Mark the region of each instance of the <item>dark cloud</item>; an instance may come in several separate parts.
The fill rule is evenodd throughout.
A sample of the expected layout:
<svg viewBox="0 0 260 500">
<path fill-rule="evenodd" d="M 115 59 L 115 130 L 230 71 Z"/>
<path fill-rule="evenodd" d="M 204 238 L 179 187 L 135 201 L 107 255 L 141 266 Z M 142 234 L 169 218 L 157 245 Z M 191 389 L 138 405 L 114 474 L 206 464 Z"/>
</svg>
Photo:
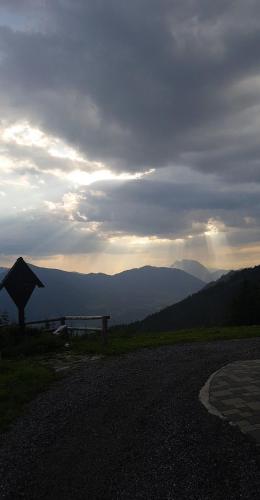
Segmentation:
<svg viewBox="0 0 260 500">
<path fill-rule="evenodd" d="M 204 232 L 210 219 L 217 220 L 227 233 L 232 229 L 246 230 L 250 236 L 250 231 L 255 232 L 255 225 L 260 223 L 260 203 L 259 190 L 252 191 L 241 187 L 236 189 L 229 186 L 225 188 L 219 184 L 205 186 L 198 184 L 183 184 L 168 182 L 151 181 L 146 179 L 125 184 L 112 183 L 108 186 L 100 184 L 94 189 L 88 189 L 79 204 L 78 211 L 92 221 L 100 222 L 100 229 L 106 234 L 120 232 L 124 234 L 133 234 L 141 236 L 157 236 L 165 238 L 181 238 L 190 235 L 194 236 Z"/>
<path fill-rule="evenodd" d="M 58 216 L 54 213 L 45 213 L 41 211 L 29 211 L 27 212 L 14 215 L 0 220 L 0 229 L 1 233 L 4 237 L 1 242 L 1 254 L 6 255 L 30 255 L 32 256 L 60 254 L 67 255 L 82 253 L 88 254 L 102 251 L 104 247 L 104 243 L 101 236 L 94 232 L 86 231 L 87 227 L 75 221 L 69 221 L 67 218 Z"/>
<path fill-rule="evenodd" d="M 173 240 L 184 237 L 186 249 L 196 252 L 205 239 L 204 234 L 208 229 L 209 222 L 217 226 L 233 247 L 258 242 L 260 237 L 260 202 L 259 189 L 250 189 L 250 186 L 223 187 L 220 183 L 208 184 L 207 187 L 199 184 L 165 182 L 146 178 L 139 181 L 99 183 L 67 194 L 57 202 L 57 198 L 50 185 L 48 203 L 43 203 L 36 209 L 13 209 L 13 216 L 3 209 L 0 221 L 0 230 L 3 237 L 1 244 L 1 254 L 6 255 L 30 255 L 34 256 L 63 254 L 67 255 L 109 252 L 122 253 L 130 249 L 110 244 L 110 237 L 134 235 L 141 237 L 153 236 L 166 239 Z M 32 201 L 33 196 L 37 196 L 37 192 L 27 197 Z M 8 200 L 5 196 L 2 201 L 3 207 Z"/>
<path fill-rule="evenodd" d="M 52 155 L 45 149 L 35 146 L 30 146 L 15 144 L 3 144 L 3 153 L 8 157 L 12 159 L 14 166 L 14 170 L 16 171 L 24 169 L 25 173 L 27 168 L 31 173 L 33 170 L 38 173 L 40 172 L 44 174 L 45 171 L 50 171 L 59 170 L 68 173 L 76 169 L 85 169 L 85 164 L 76 160 Z M 95 169 L 95 166 L 89 162 L 90 163 L 86 163 L 88 173 Z"/>
<path fill-rule="evenodd" d="M 75 169 L 90 171 L 98 168 L 97 164 L 52 156 L 47 148 L 1 141 L 1 169 L 6 159 L 5 176 L 0 182 L 1 192 L 10 183 L 10 192 L 17 212 L 6 211 L 10 195 L 0 197 L 3 205 L 0 229 L 5 238 L 1 246 L 1 253 L 43 255 L 100 252 L 107 248 L 109 237 L 115 235 L 156 236 L 162 238 L 184 238 L 191 251 L 205 240 L 203 234 L 210 220 L 216 221 L 234 247 L 259 242 L 260 208 L 258 184 L 260 180 L 259 113 L 260 83 L 259 32 L 260 4 L 255 0 L 220 0 L 216 2 L 205 0 L 71 0 L 11 0 L 0 2 L 0 86 L 1 128 L 18 121 L 27 121 L 47 134 L 46 139 L 50 144 L 57 138 L 92 160 L 104 162 L 105 166 L 116 171 L 139 172 L 155 166 L 155 173 L 142 179 L 129 182 L 100 182 L 87 187 L 76 188 L 68 174 Z M 27 197 L 13 180 L 23 176 L 30 185 Z M 67 211 L 63 197 L 71 189 L 77 202 Z M 47 199 L 50 210 L 42 207 Z"/>
<path fill-rule="evenodd" d="M 42 30 L 16 31 L 12 28 L 0 28 L 0 47 L 2 55 L 1 88 L 3 99 L 7 93 L 10 105 L 15 106 L 13 113 L 20 113 L 83 150 L 92 158 L 106 160 L 118 168 L 132 170 L 183 162 L 183 156 L 189 154 L 189 166 L 230 176 L 229 171 L 236 182 L 244 173 L 247 160 L 250 164 L 250 177 L 258 180 L 257 137 L 245 137 L 245 112 L 257 105 L 259 96 L 251 96 L 250 103 L 244 96 L 232 93 L 233 85 L 248 76 L 258 74 L 260 69 L 258 50 L 260 41 L 259 26 L 260 7 L 258 1 L 250 1 L 246 8 L 244 2 L 221 1 L 213 4 L 202 0 L 174 3 L 167 0 L 134 0 L 130 2 L 115 0 L 76 0 L 72 2 L 56 0 L 36 3 L 49 20 Z M 223 140 L 223 128 L 228 120 L 229 125 Z M 30 8 L 30 2 L 23 1 L 23 9 Z M 233 150 L 232 156 L 227 149 L 227 145 Z M 236 115 L 239 110 L 239 122 Z"/>
</svg>

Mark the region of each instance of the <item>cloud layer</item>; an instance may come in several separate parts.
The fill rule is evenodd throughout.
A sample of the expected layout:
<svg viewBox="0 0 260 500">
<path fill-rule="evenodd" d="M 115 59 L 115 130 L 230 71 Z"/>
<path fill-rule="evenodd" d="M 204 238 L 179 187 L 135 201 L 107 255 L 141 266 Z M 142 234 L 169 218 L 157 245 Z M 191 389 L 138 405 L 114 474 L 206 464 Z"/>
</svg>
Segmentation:
<svg viewBox="0 0 260 500">
<path fill-rule="evenodd" d="M 28 254 L 33 256 L 72 253 L 123 251 L 124 239 L 116 250 L 115 238 L 151 238 L 148 247 L 151 255 L 160 239 L 174 252 L 177 240 L 182 240 L 200 256 L 197 243 L 209 233 L 210 223 L 225 237 L 226 248 L 255 248 L 259 242 L 259 110 L 260 85 L 259 32 L 260 6 L 256 0 L 230 2 L 225 0 L 212 3 L 205 0 L 170 1 L 144 0 L 45 0 L 1 1 L 0 12 L 0 99 L 1 111 L 0 134 L 0 203 L 3 207 L 0 226 L 6 237 L 1 250 L 2 255 Z M 69 192 L 75 203 L 68 207 Z"/>
</svg>

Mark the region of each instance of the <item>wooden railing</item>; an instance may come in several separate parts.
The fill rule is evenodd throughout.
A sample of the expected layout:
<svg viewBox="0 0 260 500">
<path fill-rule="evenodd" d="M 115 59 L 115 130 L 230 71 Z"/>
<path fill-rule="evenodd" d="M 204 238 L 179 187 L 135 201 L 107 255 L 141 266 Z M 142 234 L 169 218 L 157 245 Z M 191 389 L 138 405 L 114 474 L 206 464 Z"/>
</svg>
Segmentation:
<svg viewBox="0 0 260 500">
<path fill-rule="evenodd" d="M 50 318 L 43 320 L 34 321 L 26 322 L 26 326 L 41 325 L 45 325 L 48 329 L 52 330 L 54 334 L 58 334 L 65 331 L 71 332 L 79 331 L 87 333 L 88 330 L 92 331 L 100 331 L 101 333 L 102 339 L 105 344 L 108 340 L 108 321 L 110 318 L 110 316 L 106 315 L 104 316 L 64 316 L 56 318 Z M 101 327 L 92 327 L 92 326 L 88 329 L 86 327 L 78 326 L 70 326 L 66 324 L 66 321 L 72 322 L 75 321 L 89 321 L 89 320 L 93 321 L 94 320 L 101 320 Z M 49 326 L 54 323 L 58 323 L 59 327 L 53 328 Z"/>
</svg>

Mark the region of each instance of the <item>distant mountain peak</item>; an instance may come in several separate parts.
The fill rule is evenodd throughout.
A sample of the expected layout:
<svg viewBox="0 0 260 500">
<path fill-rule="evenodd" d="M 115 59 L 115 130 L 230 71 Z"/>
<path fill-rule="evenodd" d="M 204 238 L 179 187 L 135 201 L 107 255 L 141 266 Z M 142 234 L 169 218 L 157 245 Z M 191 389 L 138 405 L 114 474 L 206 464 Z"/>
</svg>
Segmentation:
<svg viewBox="0 0 260 500">
<path fill-rule="evenodd" d="M 180 269 L 198 278 L 207 283 L 214 281 L 220 277 L 229 271 L 223 269 L 219 270 L 212 271 L 198 261 L 191 259 L 183 259 L 181 260 L 177 260 L 170 266 L 173 268 Z"/>
<path fill-rule="evenodd" d="M 211 281 L 213 279 L 210 272 L 204 265 L 199 262 L 195 260 L 189 259 L 183 259 L 181 260 L 176 260 L 172 266 L 171 267 L 183 270 L 184 271 L 189 273 L 207 283 Z"/>
<path fill-rule="evenodd" d="M 194 267 L 208 271 L 208 268 L 198 261 L 194 259 L 183 259 L 181 260 L 176 260 L 174 263 L 171 267 L 174 267 L 179 268 L 182 266 L 189 266 Z"/>
</svg>

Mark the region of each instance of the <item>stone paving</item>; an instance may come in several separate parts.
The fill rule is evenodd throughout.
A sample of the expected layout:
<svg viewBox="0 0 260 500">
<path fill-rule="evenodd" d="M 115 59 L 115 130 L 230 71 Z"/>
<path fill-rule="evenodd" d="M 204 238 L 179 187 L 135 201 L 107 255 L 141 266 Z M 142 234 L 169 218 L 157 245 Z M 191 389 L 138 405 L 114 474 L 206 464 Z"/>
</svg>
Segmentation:
<svg viewBox="0 0 260 500">
<path fill-rule="evenodd" d="M 208 398 L 209 405 L 215 409 L 232 424 L 237 425 L 243 433 L 248 434 L 257 441 L 260 446 L 260 359 L 256 360 L 236 362 L 226 365 L 211 378 L 209 383 Z"/>
</svg>

